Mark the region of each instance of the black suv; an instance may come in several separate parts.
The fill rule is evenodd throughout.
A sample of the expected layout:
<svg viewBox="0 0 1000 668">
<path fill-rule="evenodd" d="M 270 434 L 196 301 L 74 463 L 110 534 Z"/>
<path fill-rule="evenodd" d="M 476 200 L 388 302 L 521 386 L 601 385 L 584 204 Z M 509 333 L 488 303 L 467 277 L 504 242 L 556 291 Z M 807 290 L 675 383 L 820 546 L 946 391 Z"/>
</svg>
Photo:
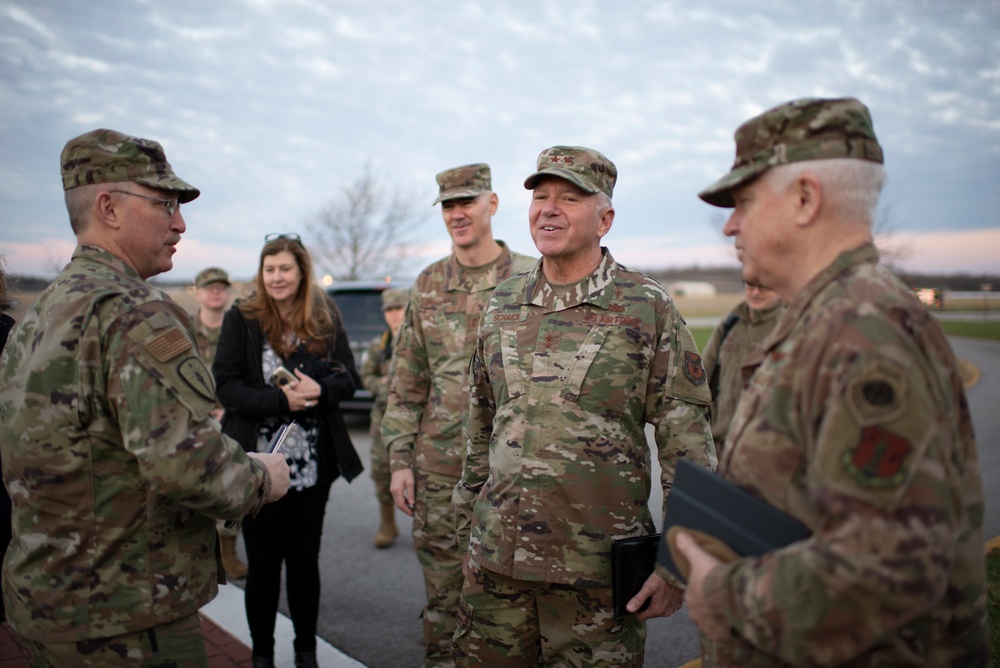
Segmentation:
<svg viewBox="0 0 1000 668">
<path fill-rule="evenodd" d="M 356 367 L 360 371 L 364 355 L 373 339 L 384 332 L 387 328 L 381 308 L 381 293 L 388 288 L 408 288 L 405 284 L 373 281 L 338 281 L 325 289 L 334 300 L 342 313 L 344 326 L 347 332 Z M 370 411 L 374 398 L 365 388 L 359 388 L 351 399 L 340 403 L 341 410 L 354 411 Z"/>
</svg>

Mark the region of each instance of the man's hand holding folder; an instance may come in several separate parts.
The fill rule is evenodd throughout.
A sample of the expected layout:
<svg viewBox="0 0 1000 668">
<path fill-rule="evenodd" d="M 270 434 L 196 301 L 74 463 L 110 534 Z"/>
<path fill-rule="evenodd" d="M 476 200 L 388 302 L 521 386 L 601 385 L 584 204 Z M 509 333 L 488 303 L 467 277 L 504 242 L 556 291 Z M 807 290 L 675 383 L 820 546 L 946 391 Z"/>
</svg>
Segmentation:
<svg viewBox="0 0 1000 668">
<path fill-rule="evenodd" d="M 702 586 L 705 577 L 713 568 L 745 556 L 757 556 L 810 537 L 810 531 L 796 519 L 710 471 L 682 460 L 678 464 L 674 482 L 668 501 L 664 524 L 665 538 L 660 547 L 658 561 L 672 573 L 688 582 L 685 598 L 691 615 L 700 628 L 714 637 L 716 631 L 724 635 L 728 630 L 714 628 L 708 619 Z"/>
</svg>

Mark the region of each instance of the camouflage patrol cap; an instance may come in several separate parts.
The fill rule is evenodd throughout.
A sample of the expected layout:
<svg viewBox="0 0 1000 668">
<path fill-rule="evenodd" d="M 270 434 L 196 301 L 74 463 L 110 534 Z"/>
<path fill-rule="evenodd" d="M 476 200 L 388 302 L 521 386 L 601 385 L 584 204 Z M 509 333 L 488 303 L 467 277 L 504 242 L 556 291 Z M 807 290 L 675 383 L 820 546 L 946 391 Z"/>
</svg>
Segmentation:
<svg viewBox="0 0 1000 668">
<path fill-rule="evenodd" d="M 391 288 L 384 290 L 381 294 L 382 304 L 381 309 L 384 311 L 396 308 L 405 308 L 409 300 L 410 290 L 402 288 Z"/>
<path fill-rule="evenodd" d="M 175 175 L 165 156 L 162 146 L 156 141 L 132 137 L 116 131 L 105 129 L 96 129 L 68 141 L 61 154 L 61 170 L 64 190 L 91 184 L 132 181 L 154 188 L 176 192 L 179 203 L 185 203 L 199 197 L 200 191 Z"/>
<path fill-rule="evenodd" d="M 226 271 L 217 267 L 210 267 L 203 270 L 196 275 L 194 282 L 196 287 L 204 287 L 212 283 L 220 282 L 231 286 L 231 282 Z"/>
<path fill-rule="evenodd" d="M 546 175 L 557 176 L 570 182 L 589 193 L 604 192 L 611 198 L 618 174 L 615 165 L 604 155 L 594 149 L 572 146 L 554 146 L 543 151 L 538 155 L 536 171 L 524 180 L 525 189 L 532 189 L 539 178 Z"/>
<path fill-rule="evenodd" d="M 700 198 L 710 204 L 722 207 L 734 207 L 731 189 L 750 182 L 773 166 L 807 160 L 838 158 L 853 158 L 883 163 L 883 153 L 875 135 L 869 109 L 855 98 L 824 99 L 807 98 L 792 101 L 769 110 L 745 122 L 735 131 L 736 157 L 730 173 L 722 177 L 699 193 Z"/>
<path fill-rule="evenodd" d="M 452 199 L 474 197 L 485 191 L 491 190 L 491 174 L 489 165 L 484 163 L 476 163 L 453 168 L 441 172 L 436 175 L 436 179 L 439 186 L 439 195 L 433 204 Z"/>
</svg>

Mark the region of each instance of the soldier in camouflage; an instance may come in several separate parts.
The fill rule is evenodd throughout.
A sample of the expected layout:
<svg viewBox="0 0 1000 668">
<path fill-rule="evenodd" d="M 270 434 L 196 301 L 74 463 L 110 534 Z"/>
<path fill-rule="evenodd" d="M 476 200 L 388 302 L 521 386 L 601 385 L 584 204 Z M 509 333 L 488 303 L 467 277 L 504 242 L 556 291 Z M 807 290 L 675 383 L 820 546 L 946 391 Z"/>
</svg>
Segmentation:
<svg viewBox="0 0 1000 668">
<path fill-rule="evenodd" d="M 217 267 L 209 267 L 199 272 L 194 279 L 194 293 L 198 308 L 193 315 L 197 345 L 201 357 L 206 366 L 210 369 L 214 360 L 225 311 L 229 303 L 231 284 L 227 271 Z M 228 579 L 244 579 L 247 574 L 247 566 L 240 560 L 236 550 L 236 539 L 239 534 L 239 524 L 222 520 L 216 524 L 219 535 L 222 561 Z M 211 413 L 214 418 L 221 421 L 223 413 L 221 404 L 216 398 L 216 404 Z"/>
<path fill-rule="evenodd" d="M 391 381 L 388 404 L 382 427 L 382 440 L 388 449 L 392 474 L 391 489 L 396 505 L 414 518 L 412 532 L 417 555 L 423 570 L 427 603 L 423 611 L 425 654 L 425 667 L 454 665 L 450 649 L 455 628 L 462 577 L 451 495 L 461 473 L 464 448 L 463 428 L 468 409 L 468 363 L 475 346 L 477 324 L 488 296 L 501 281 L 532 266 L 534 259 L 514 252 L 493 237 L 491 220 L 498 207 L 498 197 L 492 190 L 489 165 L 471 164 L 443 171 L 437 175 L 442 215 L 453 244 L 453 253 L 425 268 L 414 283 L 395 355 L 396 370 Z"/>
<path fill-rule="evenodd" d="M 721 456 L 734 412 L 744 385 L 742 367 L 744 361 L 767 337 L 785 311 L 784 306 L 775 291 L 750 282 L 744 282 L 745 297 L 714 329 L 703 353 L 703 362 L 712 394 L 711 425 L 717 455 Z"/>
<path fill-rule="evenodd" d="M 629 615 L 613 618 L 610 557 L 612 541 L 655 532 L 649 506 L 651 449 L 643 428 L 653 425 L 664 493 L 667 498 L 677 461 L 682 458 L 713 469 L 716 463 L 707 415 L 710 399 L 706 378 L 694 340 L 668 294 L 653 279 L 618 264 L 600 243 L 615 219 L 611 199 L 617 172 L 611 160 L 588 148 L 556 146 L 542 152 L 524 187 L 533 190 L 529 216 L 530 232 L 543 258 L 530 270 L 498 285 L 482 316 L 472 364 L 468 446 L 462 477 L 455 490 L 460 544 L 466 554 L 462 625 L 456 638 L 460 665 L 500 667 L 546 664 L 565 666 L 642 666 L 645 641 L 645 619 L 673 614 L 681 605 L 682 591 L 653 573 L 628 605 Z"/>
<path fill-rule="evenodd" d="M 971 418 L 954 355 L 939 325 L 902 282 L 880 264 L 870 231 L 884 177 L 883 158 L 867 108 L 855 99 L 799 99 L 772 109 L 744 123 L 736 132 L 737 156 L 732 171 L 699 194 L 709 204 L 735 208 L 723 231 L 734 238 L 746 280 L 773 288 L 788 305 L 788 312 L 745 365 L 754 374 L 738 405 L 720 465 L 721 475 L 808 525 L 813 536 L 762 556 L 720 563 L 682 533 L 675 545 L 692 563 L 686 599 L 691 615 L 703 632 L 704 666 L 988 666 L 983 526 L 984 501 Z"/>
<path fill-rule="evenodd" d="M 225 311 L 229 303 L 231 284 L 227 271 L 217 267 L 209 267 L 198 273 L 194 280 L 194 295 L 199 308 L 193 316 L 199 351 L 203 361 L 210 369 L 214 359 Z"/>
<path fill-rule="evenodd" d="M 3 479 L 13 501 L 13 538 L 3 566 L 3 589 L 9 622 L 40 666 L 208 666 L 197 610 L 216 595 L 220 574 L 216 544 L 216 518 L 240 518 L 285 494 L 289 471 L 281 455 L 246 456 L 236 442 L 223 436 L 218 422 L 210 417 L 216 395 L 212 375 L 198 355 L 191 319 L 173 300 L 145 280 L 172 267 L 172 256 L 186 226 L 178 206 L 199 196 L 199 191 L 174 175 L 159 143 L 107 130 L 95 130 L 67 142 L 60 163 L 71 225 L 79 241 L 71 261 L 31 307 L 0 359 L 0 406 Z"/>
<path fill-rule="evenodd" d="M 389 548 L 399 534 L 394 515 L 395 509 L 390 488 L 391 476 L 388 455 L 381 439 L 381 424 L 387 403 L 393 351 L 403 319 L 409 291 L 402 288 L 391 288 L 383 291 L 381 295 L 383 315 L 388 328 L 384 333 L 373 339 L 363 358 L 359 374 L 363 385 L 371 394 L 374 400 L 370 413 L 371 459 L 371 476 L 375 484 L 376 497 L 380 508 L 380 523 L 374 542 L 377 549 Z"/>
</svg>

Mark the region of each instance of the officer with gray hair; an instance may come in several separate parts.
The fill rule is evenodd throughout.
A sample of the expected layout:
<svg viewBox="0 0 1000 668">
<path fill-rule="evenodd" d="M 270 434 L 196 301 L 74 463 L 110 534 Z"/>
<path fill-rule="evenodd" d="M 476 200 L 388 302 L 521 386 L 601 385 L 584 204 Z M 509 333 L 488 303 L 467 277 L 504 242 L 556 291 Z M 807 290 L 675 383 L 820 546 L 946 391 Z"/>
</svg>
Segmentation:
<svg viewBox="0 0 1000 668">
<path fill-rule="evenodd" d="M 751 118 L 736 131 L 736 159 L 731 171 L 699 194 L 706 203 L 734 209 L 723 231 L 734 239 L 746 281 L 772 288 L 787 304 L 787 313 L 743 367 L 754 375 L 740 399 L 718 467 L 723 477 L 802 522 L 812 536 L 756 558 L 738 558 L 726 564 L 700 548 L 691 534 L 680 532 L 673 544 L 691 563 L 685 602 L 703 634 L 704 666 L 848 665 L 853 666 L 988 666 L 982 487 L 970 413 L 953 353 L 937 320 L 880 261 L 870 230 L 884 179 L 883 154 L 867 107 L 854 98 L 794 100 Z"/>
<path fill-rule="evenodd" d="M 676 583 L 651 573 L 618 618 L 614 614 L 611 559 L 613 542 L 656 532 L 649 507 L 651 446 L 644 432 L 652 424 L 665 499 L 679 459 L 714 469 L 715 457 L 707 416 L 710 396 L 697 346 L 668 293 L 654 280 L 617 263 L 601 242 L 616 218 L 611 199 L 617 178 L 617 167 L 599 151 L 577 146 L 555 146 L 542 151 L 524 184 L 532 193 L 528 214 L 530 233 L 542 257 L 530 271 L 509 278 L 494 289 L 481 319 L 470 371 L 471 394 L 464 468 L 454 496 L 466 577 L 462 592 L 463 620 L 456 638 L 459 666 L 641 666 L 648 618 L 670 615 L 681 606 L 682 594 Z"/>
<path fill-rule="evenodd" d="M 221 574 L 216 537 L 216 519 L 239 518 L 286 494 L 290 472 L 282 454 L 246 455 L 210 415 L 216 403 L 213 377 L 199 355 L 191 318 L 167 295 L 146 280 L 171 268 L 176 246 L 187 227 L 179 207 L 197 197 L 200 191 L 175 175 L 159 143 L 100 128 L 68 141 L 60 158 L 66 203 L 78 243 L 70 263 L 31 306 L 0 358 L 0 442 L 4 483 L 12 498 L 13 537 L 3 565 L 3 592 L 9 622 L 39 666 L 209 665 L 197 610 L 216 596 Z"/>
</svg>

